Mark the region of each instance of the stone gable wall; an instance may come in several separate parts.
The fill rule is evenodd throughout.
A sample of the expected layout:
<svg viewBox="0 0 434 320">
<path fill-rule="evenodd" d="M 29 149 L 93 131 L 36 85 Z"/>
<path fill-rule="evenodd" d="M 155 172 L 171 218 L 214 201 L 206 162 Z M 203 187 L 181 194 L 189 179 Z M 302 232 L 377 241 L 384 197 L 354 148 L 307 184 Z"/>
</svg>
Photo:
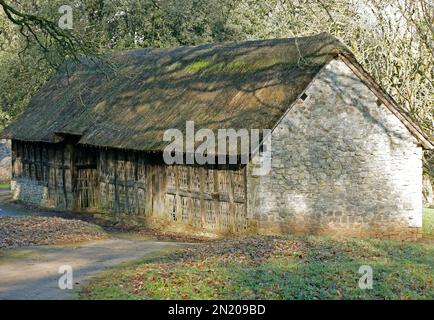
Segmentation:
<svg viewBox="0 0 434 320">
<path fill-rule="evenodd" d="M 333 60 L 320 73 L 307 89 L 305 100 L 299 99 L 274 130 L 272 134 L 272 169 L 269 175 L 261 177 L 248 176 L 248 209 L 251 222 L 255 222 L 260 233 L 298 233 L 362 236 L 403 239 L 414 239 L 420 236 L 422 220 L 422 151 L 413 137 L 401 122 L 378 100 L 376 95 L 366 86 L 359 79 L 342 60 Z"/>
</svg>

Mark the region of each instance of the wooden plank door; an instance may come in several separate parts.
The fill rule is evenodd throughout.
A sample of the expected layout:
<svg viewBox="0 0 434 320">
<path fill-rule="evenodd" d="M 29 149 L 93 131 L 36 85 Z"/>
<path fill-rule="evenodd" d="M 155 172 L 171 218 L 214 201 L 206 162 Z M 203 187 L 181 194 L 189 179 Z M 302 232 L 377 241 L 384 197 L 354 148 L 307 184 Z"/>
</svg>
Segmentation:
<svg viewBox="0 0 434 320">
<path fill-rule="evenodd" d="M 98 206 L 98 179 L 97 172 L 96 168 L 91 168 L 81 169 L 77 168 L 77 203 L 79 208 L 84 209 L 96 209 Z"/>
<path fill-rule="evenodd" d="M 77 148 L 74 156 L 75 170 L 75 207 L 79 210 L 86 210 L 93 211 L 99 207 L 99 188 L 97 164 L 97 150 L 80 148 Z"/>
</svg>

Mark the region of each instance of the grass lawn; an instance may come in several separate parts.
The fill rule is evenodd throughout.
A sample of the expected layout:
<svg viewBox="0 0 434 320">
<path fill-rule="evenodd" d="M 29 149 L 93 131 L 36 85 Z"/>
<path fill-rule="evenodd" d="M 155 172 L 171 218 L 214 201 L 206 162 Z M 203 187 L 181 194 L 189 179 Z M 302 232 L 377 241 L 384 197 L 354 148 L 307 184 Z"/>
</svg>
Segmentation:
<svg viewBox="0 0 434 320">
<path fill-rule="evenodd" d="M 216 241 L 181 251 L 160 253 L 129 265 L 105 271 L 87 285 L 81 292 L 81 298 L 86 299 L 434 299 L 434 243 L 414 243 L 368 239 L 335 239 L 324 237 L 288 237 L 252 237 L 233 240 Z M 359 289 L 358 282 L 361 276 L 358 272 L 361 265 L 370 265 L 373 270 L 373 289 Z M 425 210 L 424 223 L 433 225 L 434 210 Z M 428 235 L 433 235 L 433 229 L 423 228 Z"/>
<path fill-rule="evenodd" d="M 10 190 L 10 183 L 8 182 L 1 182 L 0 185 L 0 189 L 6 189 Z"/>
</svg>

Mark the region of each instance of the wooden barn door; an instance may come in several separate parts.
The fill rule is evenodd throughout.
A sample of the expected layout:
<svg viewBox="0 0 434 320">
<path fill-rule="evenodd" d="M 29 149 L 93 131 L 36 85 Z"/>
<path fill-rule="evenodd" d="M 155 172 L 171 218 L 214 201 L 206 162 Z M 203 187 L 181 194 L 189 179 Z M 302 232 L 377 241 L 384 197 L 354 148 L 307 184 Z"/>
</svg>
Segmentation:
<svg viewBox="0 0 434 320">
<path fill-rule="evenodd" d="M 75 208 L 79 210 L 87 210 L 91 211 L 98 208 L 98 202 L 99 189 L 97 163 L 97 153 L 94 149 L 77 148 L 74 155 L 75 169 Z"/>
</svg>

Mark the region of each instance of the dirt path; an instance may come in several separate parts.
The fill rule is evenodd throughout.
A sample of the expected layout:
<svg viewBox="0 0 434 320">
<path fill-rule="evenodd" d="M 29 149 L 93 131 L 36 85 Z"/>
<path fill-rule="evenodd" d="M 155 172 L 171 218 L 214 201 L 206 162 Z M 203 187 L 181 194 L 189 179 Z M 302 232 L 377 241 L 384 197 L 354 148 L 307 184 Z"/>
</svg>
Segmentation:
<svg viewBox="0 0 434 320">
<path fill-rule="evenodd" d="M 3 216 L 19 216 L 28 215 L 29 213 L 27 210 L 13 206 L 11 203 L 11 198 L 10 191 L 8 190 L 0 189 L 0 217 Z"/>
<path fill-rule="evenodd" d="M 160 250 L 172 247 L 183 247 L 188 245 L 180 242 L 167 242 L 147 240 L 142 237 L 124 236 L 111 232 L 109 240 L 101 240 L 71 245 L 56 245 L 27 247 L 5 251 L 5 255 L 0 254 L 0 300 L 9 299 L 70 299 L 75 297 L 83 282 L 88 280 L 96 273 L 108 267 L 135 260 Z M 28 209 L 11 202 L 10 191 L 0 191 L 0 216 L 18 216 L 35 215 Z M 60 266 L 71 265 L 73 272 L 73 290 L 63 290 L 58 287 L 59 280 L 62 275 L 58 273 Z M 37 214 L 44 215 L 42 211 Z"/>
<path fill-rule="evenodd" d="M 183 244 L 177 243 L 140 240 L 111 239 L 78 244 L 80 245 L 29 247 L 10 251 L 4 257 L 0 257 L 0 299 L 73 299 L 84 280 L 88 280 L 91 276 L 107 267 L 113 266 L 140 258 L 150 253 L 173 246 L 184 246 Z M 61 290 L 58 285 L 59 279 L 62 275 L 58 273 L 61 265 L 70 265 L 73 270 L 73 280 L 74 286 L 73 290 Z"/>
</svg>

